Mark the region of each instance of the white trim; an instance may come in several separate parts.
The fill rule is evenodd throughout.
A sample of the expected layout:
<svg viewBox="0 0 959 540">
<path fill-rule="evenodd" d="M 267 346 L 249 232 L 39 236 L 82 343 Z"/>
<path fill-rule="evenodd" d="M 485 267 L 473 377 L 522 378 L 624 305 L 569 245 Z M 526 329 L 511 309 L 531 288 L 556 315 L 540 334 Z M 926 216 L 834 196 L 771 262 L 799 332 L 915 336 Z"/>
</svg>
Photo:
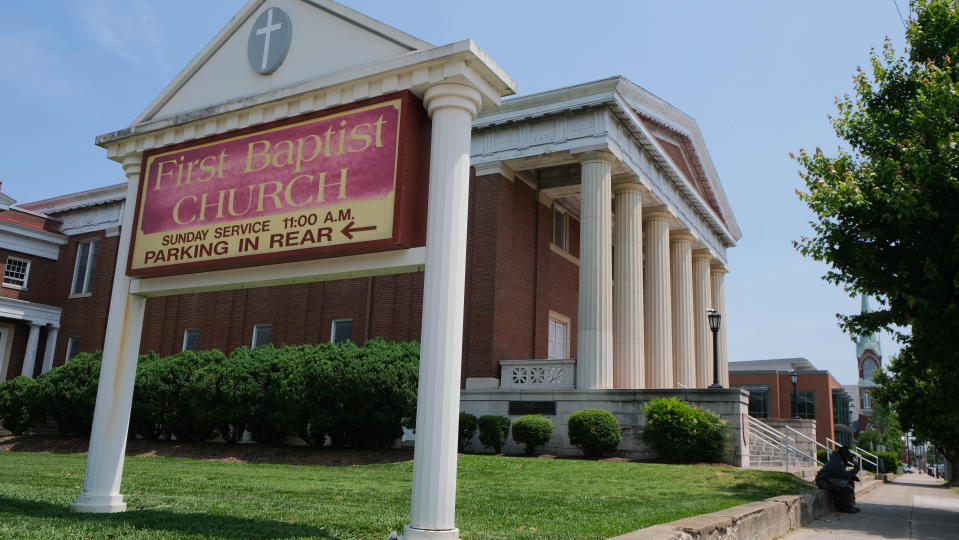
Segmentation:
<svg viewBox="0 0 959 540">
<path fill-rule="evenodd" d="M 4 272 L 2 278 L 2 286 L 5 287 L 20 290 L 27 290 L 27 286 L 30 268 L 31 264 L 31 260 L 8 255 L 4 267 Z M 11 260 L 25 263 L 26 266 L 22 280 L 22 284 L 19 285 L 6 282 L 7 278 L 7 273 L 9 270 L 9 265 Z M 18 278 L 10 278 L 14 280 Z"/>
<path fill-rule="evenodd" d="M 44 215 L 56 214 L 71 210 L 125 200 L 126 194 L 127 182 L 107 186 L 84 191 L 17 205 L 14 208 L 23 211 L 30 211 Z"/>
<path fill-rule="evenodd" d="M 56 261 L 59 257 L 59 247 L 68 243 L 68 239 L 65 235 L 37 229 L 24 225 L 0 220 L 0 243 L 8 250 L 41 257 Z"/>
<path fill-rule="evenodd" d="M 548 325 L 554 322 L 565 326 L 565 335 L 563 356 L 558 358 L 548 358 L 551 360 L 566 359 L 570 358 L 570 341 L 572 326 L 570 318 L 555 311 L 549 310 L 548 313 Z M 549 328 L 548 326 L 547 339 L 547 357 L 549 357 Z"/>
<path fill-rule="evenodd" d="M 0 317 L 28 321 L 41 325 L 47 325 L 60 326 L 60 318 L 62 311 L 60 307 L 48 305 L 12 298 L 0 297 Z"/>
<path fill-rule="evenodd" d="M 570 262 L 578 266 L 580 261 L 579 259 L 567 251 L 555 245 L 551 240 L 550 245 L 550 250 Z"/>
<path fill-rule="evenodd" d="M 323 281 L 421 271 L 425 268 L 426 247 L 410 249 L 282 264 L 163 277 L 132 279 L 129 293 L 151 297 L 280 285 Z"/>
</svg>

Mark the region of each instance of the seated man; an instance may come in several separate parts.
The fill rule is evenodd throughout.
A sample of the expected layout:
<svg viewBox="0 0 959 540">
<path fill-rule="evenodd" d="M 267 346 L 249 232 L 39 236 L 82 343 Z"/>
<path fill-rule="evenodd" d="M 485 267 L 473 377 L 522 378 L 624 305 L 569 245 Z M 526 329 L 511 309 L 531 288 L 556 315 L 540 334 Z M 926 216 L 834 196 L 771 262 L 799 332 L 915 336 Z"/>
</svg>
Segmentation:
<svg viewBox="0 0 959 540">
<path fill-rule="evenodd" d="M 858 460 L 854 461 L 851 452 L 846 447 L 840 447 L 835 451 L 831 453 L 827 462 L 816 475 L 816 486 L 834 495 L 837 510 L 842 512 L 853 513 L 861 511 L 855 504 L 855 488 L 853 482 L 860 479 L 856 476 L 861 469 Z M 853 466 L 851 470 L 846 469 L 847 465 Z"/>
</svg>

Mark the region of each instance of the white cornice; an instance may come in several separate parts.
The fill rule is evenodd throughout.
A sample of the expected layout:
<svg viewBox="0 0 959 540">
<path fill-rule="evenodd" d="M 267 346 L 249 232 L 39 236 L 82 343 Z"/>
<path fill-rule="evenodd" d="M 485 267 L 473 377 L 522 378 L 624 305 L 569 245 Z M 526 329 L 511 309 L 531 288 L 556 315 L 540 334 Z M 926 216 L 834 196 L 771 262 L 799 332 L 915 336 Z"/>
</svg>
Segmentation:
<svg viewBox="0 0 959 540">
<path fill-rule="evenodd" d="M 37 229 L 29 226 L 0 220 L 0 245 L 9 250 L 54 260 L 59 259 L 59 246 L 67 244 L 68 240 L 65 235 Z"/>
<path fill-rule="evenodd" d="M 0 297 L 0 317 L 29 321 L 37 324 L 59 326 L 62 309 L 59 307 L 16 299 Z"/>
</svg>

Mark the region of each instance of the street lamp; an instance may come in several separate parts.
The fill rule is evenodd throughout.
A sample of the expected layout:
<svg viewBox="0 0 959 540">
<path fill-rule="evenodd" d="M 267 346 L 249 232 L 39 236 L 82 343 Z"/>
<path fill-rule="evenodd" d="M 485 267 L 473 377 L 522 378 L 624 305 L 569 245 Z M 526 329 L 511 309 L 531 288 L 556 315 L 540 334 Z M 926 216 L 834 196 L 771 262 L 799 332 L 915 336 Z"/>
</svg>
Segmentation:
<svg viewBox="0 0 959 540">
<path fill-rule="evenodd" d="M 799 419 L 798 413 L 797 404 L 797 390 L 796 390 L 798 379 L 798 373 L 794 370 L 790 372 L 790 378 L 793 386 L 792 399 L 792 419 Z"/>
<path fill-rule="evenodd" d="M 713 335 L 713 383 L 708 388 L 723 388 L 719 381 L 718 343 L 718 332 L 720 328 L 721 316 L 719 312 L 713 309 L 707 309 L 708 324 Z"/>
</svg>

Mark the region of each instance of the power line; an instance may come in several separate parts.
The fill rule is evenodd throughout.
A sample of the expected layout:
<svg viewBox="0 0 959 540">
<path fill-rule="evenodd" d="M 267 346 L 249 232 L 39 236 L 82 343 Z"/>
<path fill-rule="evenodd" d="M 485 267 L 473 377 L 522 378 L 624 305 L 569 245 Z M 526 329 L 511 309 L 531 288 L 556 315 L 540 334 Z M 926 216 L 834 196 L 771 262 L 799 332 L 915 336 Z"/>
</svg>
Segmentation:
<svg viewBox="0 0 959 540">
<path fill-rule="evenodd" d="M 903 17 L 897 2 L 897 0 L 892 0 L 900 19 L 904 27 L 904 29 L 908 30 L 908 26 L 904 18 Z"/>
</svg>

